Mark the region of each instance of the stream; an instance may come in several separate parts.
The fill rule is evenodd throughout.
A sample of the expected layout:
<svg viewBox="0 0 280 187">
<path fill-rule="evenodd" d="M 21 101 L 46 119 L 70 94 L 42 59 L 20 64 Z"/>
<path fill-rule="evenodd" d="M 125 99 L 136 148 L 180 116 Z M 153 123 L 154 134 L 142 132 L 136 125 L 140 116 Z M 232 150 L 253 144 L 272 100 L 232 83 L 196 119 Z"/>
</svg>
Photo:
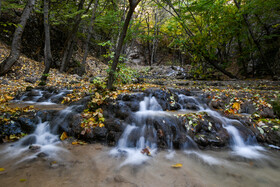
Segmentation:
<svg viewBox="0 0 280 187">
<path fill-rule="evenodd" d="M 64 123 L 70 117 L 78 113 L 81 109 L 79 104 L 70 106 L 66 108 L 53 102 L 71 91 L 62 91 L 47 98 L 41 90 L 27 100 L 26 94 L 10 105 L 20 106 L 33 105 L 39 109 L 50 110 L 57 110 L 57 116 L 49 121 L 42 121 L 41 117 L 37 115 L 38 121 L 35 131 L 16 142 L 0 145 L 0 168 L 6 168 L 0 174 L 0 186 L 124 186 L 154 186 L 158 185 L 165 186 L 280 186 L 280 151 L 261 146 L 253 135 L 244 139 L 239 128 L 243 124 L 237 120 L 227 118 L 213 110 L 193 96 L 178 94 L 179 111 L 169 111 L 163 110 L 156 97 L 151 95 L 145 96 L 139 104 L 139 110 L 132 113 L 132 120 L 125 121 L 125 128 L 114 148 L 101 143 L 81 145 L 72 145 L 70 140 L 60 141 L 58 131 L 58 124 L 66 128 Z M 180 126 L 173 114 L 199 113 L 204 112 L 217 121 L 229 136 L 229 147 L 225 149 L 209 149 L 201 150 L 192 137 L 188 135 L 188 130 Z M 177 169 L 171 166 L 178 163 L 183 165 Z M 159 148 L 163 142 L 166 149 Z M 186 107 L 190 103 L 195 107 Z M 155 125 L 157 121 L 161 121 L 159 125 Z M 183 133 L 184 141 L 180 140 Z M 149 151 L 143 153 L 144 148 Z M 164 134 L 164 142 L 161 138 Z M 45 99 L 41 99 L 44 95 Z"/>
</svg>

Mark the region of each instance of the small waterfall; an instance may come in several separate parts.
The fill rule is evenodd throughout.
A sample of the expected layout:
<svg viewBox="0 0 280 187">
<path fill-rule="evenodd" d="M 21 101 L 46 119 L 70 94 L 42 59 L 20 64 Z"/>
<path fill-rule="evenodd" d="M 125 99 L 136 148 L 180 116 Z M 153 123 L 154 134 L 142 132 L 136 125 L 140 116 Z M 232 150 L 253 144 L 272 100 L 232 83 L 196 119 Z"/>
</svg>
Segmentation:
<svg viewBox="0 0 280 187">
<path fill-rule="evenodd" d="M 211 117 L 218 121 L 222 124 L 223 128 L 225 128 L 229 134 L 231 139 L 231 147 L 233 151 L 233 153 L 239 156 L 247 158 L 259 158 L 265 156 L 259 151 L 264 151 L 264 147 L 263 149 L 262 147 L 257 145 L 257 141 L 256 143 L 255 141 L 253 145 L 245 142 L 240 134 L 238 130 L 234 125 L 234 123 L 241 125 L 239 126 L 244 126 L 237 120 L 228 119 L 217 112 L 205 106 L 203 106 L 199 103 L 195 97 L 189 96 L 185 96 L 181 94 L 180 96 L 179 94 L 179 102 L 185 101 L 193 103 L 197 105 L 199 109 L 198 112 L 204 112 L 208 113 Z"/>
<path fill-rule="evenodd" d="M 110 154 L 118 157 L 120 153 L 126 155 L 126 159 L 124 161 L 121 165 L 121 167 L 128 164 L 137 165 L 141 164 L 150 158 L 157 149 L 157 132 L 155 128 L 154 128 L 152 124 L 147 123 L 147 119 L 152 119 L 158 116 L 165 115 L 161 107 L 158 103 L 155 97 L 145 97 L 144 100 L 139 103 L 140 107 L 138 112 L 135 112 L 135 123 L 127 125 L 121 137 L 118 142 L 117 147 L 112 150 Z M 150 154 L 142 154 L 141 151 L 146 148 L 149 150 Z"/>
<path fill-rule="evenodd" d="M 16 159 L 21 158 L 17 163 L 39 157 L 46 157 L 50 158 L 59 159 L 59 155 L 68 151 L 60 146 L 61 143 L 58 134 L 58 126 L 62 126 L 63 123 L 67 123 L 65 119 L 69 116 L 73 114 L 74 110 L 78 105 L 74 105 L 66 108 L 58 112 L 57 111 L 57 116 L 50 121 L 42 122 L 41 118 L 37 116 L 39 121 L 34 132 L 24 137 L 18 141 L 10 145 L 0 152 L 1 156 L 5 154 L 7 158 L 12 158 Z M 34 92 L 31 97 L 30 91 L 22 96 L 18 102 L 22 102 L 26 104 L 38 104 L 43 105 L 44 103 L 48 104 L 50 99 L 57 97 L 61 97 L 66 92 L 61 92 L 57 95 L 53 95 L 47 100 L 49 101 L 44 101 L 43 92 L 45 91 L 39 90 L 33 90 Z M 58 104 L 50 103 L 55 106 L 59 106 Z M 44 102 L 36 102 L 41 99 Z M 27 100 L 28 97 L 31 100 Z"/>
<path fill-rule="evenodd" d="M 155 97 L 145 97 L 143 101 L 141 101 L 139 105 L 140 105 L 140 107 L 139 111 L 142 112 L 157 111 L 162 111 L 162 109 L 160 105 L 158 103 Z"/>
<path fill-rule="evenodd" d="M 134 129 L 138 128 L 135 126 L 128 125 L 124 131 L 121 138 L 120 139 L 118 143 L 118 147 L 121 148 L 125 148 L 129 146 L 128 139 L 129 136 L 133 130 Z"/>
<path fill-rule="evenodd" d="M 233 142 L 234 145 L 240 147 L 244 147 L 245 145 L 245 144 L 241 136 L 240 135 L 240 134 L 236 128 L 230 125 L 223 127 L 231 134 Z"/>
<path fill-rule="evenodd" d="M 55 159 L 59 159 L 59 154 L 61 153 L 65 153 L 68 151 L 67 150 L 59 146 L 60 144 L 59 136 L 55 135 L 50 132 L 50 127 L 48 122 L 43 122 L 45 123 L 40 122 L 37 126 L 35 132 L 31 134 L 26 136 L 18 141 L 7 147 L 7 148 L 0 152 L 0 154 L 6 155 L 6 158 L 21 158 L 20 160 L 15 163 L 18 163 L 29 160 L 39 157 L 47 157 Z"/>
</svg>

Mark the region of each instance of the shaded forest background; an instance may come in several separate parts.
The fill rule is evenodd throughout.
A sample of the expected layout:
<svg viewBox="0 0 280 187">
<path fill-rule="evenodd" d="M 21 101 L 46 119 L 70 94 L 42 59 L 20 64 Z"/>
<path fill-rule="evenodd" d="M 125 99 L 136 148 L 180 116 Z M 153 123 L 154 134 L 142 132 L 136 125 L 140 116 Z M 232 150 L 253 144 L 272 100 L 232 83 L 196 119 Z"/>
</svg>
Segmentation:
<svg viewBox="0 0 280 187">
<path fill-rule="evenodd" d="M 191 72 L 194 79 L 216 79 L 217 71 L 231 78 L 268 78 L 279 79 L 280 69 L 280 3 L 276 0 L 265 1 L 261 0 L 236 0 L 232 1 L 222 0 L 142 0 L 137 6 L 130 22 L 121 53 L 120 61 L 132 65 L 141 65 L 152 66 L 156 65 L 191 66 Z M 65 72 L 82 75 L 87 52 L 107 64 L 111 64 L 125 19 L 128 12 L 131 1 L 121 0 L 48 0 L 49 8 L 48 14 L 49 18 L 51 53 L 52 51 L 51 66 Z M 37 0 L 23 32 L 21 52 L 32 59 L 44 63 L 45 32 L 44 25 L 44 4 L 47 0 Z M 22 0 L 1 0 L 0 27 L 0 40 L 8 45 L 12 45 L 13 35 L 17 27 L 22 27 L 19 24 L 22 13 L 28 1 Z"/>
</svg>

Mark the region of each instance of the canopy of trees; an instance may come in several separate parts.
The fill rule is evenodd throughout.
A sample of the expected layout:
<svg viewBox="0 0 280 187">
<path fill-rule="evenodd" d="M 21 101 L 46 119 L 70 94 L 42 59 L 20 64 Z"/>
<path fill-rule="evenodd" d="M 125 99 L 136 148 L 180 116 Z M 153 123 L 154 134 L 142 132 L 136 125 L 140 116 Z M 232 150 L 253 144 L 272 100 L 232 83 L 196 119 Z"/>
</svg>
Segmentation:
<svg viewBox="0 0 280 187">
<path fill-rule="evenodd" d="M 50 67 L 58 68 L 62 72 L 68 71 L 72 65 L 82 67 L 76 73 L 83 73 L 86 59 L 88 54 L 95 55 L 113 67 L 109 71 L 110 77 L 114 76 L 119 61 L 123 61 L 131 48 L 135 46 L 141 49 L 141 54 L 145 57 L 144 61 L 146 65 L 172 64 L 181 65 L 191 64 L 194 68 L 195 75 L 200 79 L 206 73 L 221 72 L 231 78 L 241 77 L 272 76 L 278 75 L 280 71 L 280 4 L 278 0 L 190 0 L 74 0 L 0 0 L 0 39 L 13 47 L 10 56 L 0 64 L 0 75 L 8 73 L 10 68 L 17 59 L 20 51 L 36 60 L 44 59 L 46 66 L 45 75 Z M 76 62 L 74 54 L 82 49 L 83 62 Z M 230 67 L 238 67 L 239 72 L 233 72 Z M 112 87 L 112 79 L 107 84 Z"/>
</svg>

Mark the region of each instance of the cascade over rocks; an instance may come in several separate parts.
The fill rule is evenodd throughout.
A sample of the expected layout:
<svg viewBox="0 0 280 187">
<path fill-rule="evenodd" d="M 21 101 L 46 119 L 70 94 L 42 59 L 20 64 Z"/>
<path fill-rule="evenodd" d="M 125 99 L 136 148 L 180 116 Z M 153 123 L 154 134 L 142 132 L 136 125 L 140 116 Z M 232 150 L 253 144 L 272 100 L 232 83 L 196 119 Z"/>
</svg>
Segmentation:
<svg viewBox="0 0 280 187">
<path fill-rule="evenodd" d="M 105 126 L 108 131 L 107 141 L 111 144 L 116 144 L 124 130 L 128 125 L 132 125 L 143 130 L 133 130 L 127 140 L 132 144 L 129 146 L 136 146 L 138 139 L 142 136 L 157 144 L 158 147 L 163 148 L 170 148 L 171 143 L 175 148 L 192 147 L 194 143 L 198 144 L 201 148 L 209 146 L 212 147 L 223 147 L 229 145 L 230 141 L 229 135 L 226 129 L 224 129 L 220 119 L 213 117 L 205 112 L 199 112 L 201 105 L 202 100 L 205 100 L 205 96 L 183 90 L 170 89 L 165 91 L 158 89 L 148 89 L 141 93 L 133 93 L 120 95 L 117 99 L 115 103 L 109 105 L 104 108 L 106 121 L 105 122 Z M 242 131 L 241 135 L 245 140 L 255 135 L 254 133 L 246 127 L 246 122 L 244 125 L 237 123 L 238 124 L 233 123 L 235 127 Z M 151 99 L 147 105 L 148 112 L 141 114 L 141 108 L 135 106 L 147 98 Z M 182 115 L 176 111 L 181 109 L 190 110 Z M 152 104 L 153 97 L 159 106 Z M 193 142 L 189 141 L 191 137 L 195 141 Z M 188 97 L 185 95 L 193 95 L 193 97 Z M 194 126 L 188 125 L 195 122 Z M 148 109 L 153 107 L 158 109 Z M 149 115 L 149 113 L 154 113 L 154 115 Z M 202 98 L 201 100 L 197 98 Z"/>
<path fill-rule="evenodd" d="M 260 133 L 250 118 L 245 115 L 238 115 L 228 114 L 226 118 L 221 115 L 219 109 L 223 109 L 226 107 L 227 97 L 218 102 L 212 99 L 208 93 L 205 93 L 180 89 L 168 88 L 164 90 L 160 89 L 152 88 L 141 91 L 120 94 L 116 99 L 102 105 L 103 113 L 105 119 L 104 123 L 105 127 L 100 127 L 90 128 L 88 132 L 82 133 L 83 129 L 80 125 L 84 119 L 81 114 L 86 108 L 91 99 L 90 95 L 70 104 L 67 108 L 57 108 L 65 96 L 72 92 L 68 90 L 59 91 L 51 87 L 47 88 L 30 88 L 25 93 L 17 95 L 16 100 L 34 103 L 35 104 L 52 102 L 56 107 L 47 108 L 32 112 L 27 115 L 21 116 L 6 124 L 0 126 L 2 135 L 7 135 L 25 133 L 32 133 L 41 119 L 42 122 L 48 122 L 52 133 L 59 134 L 66 132 L 68 136 L 76 137 L 91 142 L 97 141 L 106 142 L 110 145 L 116 145 L 129 126 L 131 131 L 127 138 L 128 146 L 134 147 L 139 145 L 139 140 L 143 136 L 148 144 L 155 145 L 159 148 L 167 149 L 174 148 L 204 148 L 227 147 L 232 144 L 232 140 L 228 130 L 225 128 L 225 124 L 229 123 L 238 130 L 240 136 L 245 142 L 254 143 L 256 140 L 260 142 L 276 145 L 280 145 L 279 139 L 280 135 L 278 131 L 272 131 L 263 127 L 264 133 Z M 254 114 L 256 110 L 253 104 L 245 101 L 240 107 L 240 112 L 248 114 Z M 264 108 L 260 115 L 268 117 L 274 117 L 272 108 Z M 25 140 L 26 144 L 32 144 L 32 138 L 29 140 Z M 209 109 L 218 109 L 219 113 L 215 112 Z"/>
</svg>

